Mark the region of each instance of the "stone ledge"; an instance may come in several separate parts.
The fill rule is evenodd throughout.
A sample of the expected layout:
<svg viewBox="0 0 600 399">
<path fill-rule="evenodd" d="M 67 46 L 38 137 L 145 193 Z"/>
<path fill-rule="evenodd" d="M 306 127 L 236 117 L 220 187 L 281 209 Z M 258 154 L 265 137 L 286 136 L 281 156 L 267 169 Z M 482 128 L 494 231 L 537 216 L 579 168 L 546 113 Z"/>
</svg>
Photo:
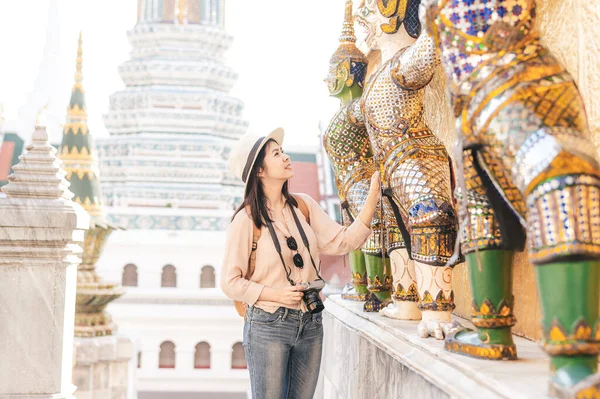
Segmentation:
<svg viewBox="0 0 600 399">
<path fill-rule="evenodd" d="M 536 343 L 519 337 L 514 337 L 519 357 L 518 361 L 486 361 L 453 354 L 444 350 L 443 343 L 432 338 L 422 339 L 416 335 L 417 321 L 402 321 L 385 318 L 376 313 L 363 313 L 363 303 L 342 300 L 339 295 L 332 295 L 326 300 L 324 351 L 323 356 L 324 398 L 401 397 L 410 394 L 414 397 L 489 398 L 548 398 L 549 359 Z M 457 318 L 461 324 L 472 327 L 470 322 Z"/>
</svg>

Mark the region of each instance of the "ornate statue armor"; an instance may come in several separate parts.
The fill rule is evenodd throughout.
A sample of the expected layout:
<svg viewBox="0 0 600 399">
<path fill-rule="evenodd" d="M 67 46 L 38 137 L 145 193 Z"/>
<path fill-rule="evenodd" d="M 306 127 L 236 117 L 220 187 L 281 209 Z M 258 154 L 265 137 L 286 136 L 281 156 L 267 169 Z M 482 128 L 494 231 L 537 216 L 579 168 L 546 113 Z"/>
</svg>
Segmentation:
<svg viewBox="0 0 600 399">
<path fill-rule="evenodd" d="M 457 232 L 457 218 L 453 207 L 451 161 L 443 144 L 431 131 L 423 119 L 424 102 L 424 90 L 439 63 L 434 43 L 428 36 L 422 35 L 416 42 L 397 51 L 370 76 L 361 104 L 361 111 L 372 145 L 375 159 L 382 170 L 382 187 L 407 244 L 408 256 L 415 262 L 405 263 L 406 267 L 394 282 L 397 309 L 404 306 L 403 302 L 418 303 L 418 308 L 423 313 L 423 321 L 419 327 L 419 334 L 423 337 L 433 334 L 439 339 L 444 339 L 440 323 L 449 324 L 454 304 L 451 281 L 452 269 L 446 266 L 453 253 Z M 407 27 L 406 33 L 389 27 L 396 25 L 397 17 L 408 22 L 411 6 L 414 19 L 419 1 L 391 1 L 373 0 L 367 2 L 359 13 L 361 24 L 373 27 L 372 18 L 377 18 L 381 32 L 379 42 L 386 40 L 389 33 L 408 34 L 415 30 Z M 390 240 L 387 248 L 390 253 L 402 247 Z M 400 314 L 389 317 L 402 318 L 421 318 Z M 420 276 L 420 281 L 415 281 L 416 276 Z M 427 328 L 433 322 L 433 328 Z"/>
<path fill-rule="evenodd" d="M 462 248 L 467 258 L 473 294 L 473 321 L 479 332 L 457 331 L 447 338 L 446 348 L 452 351 L 482 358 L 516 358 L 516 350 L 509 332 L 515 321 L 512 311 L 511 263 L 513 251 L 522 250 L 527 232 L 529 259 L 535 265 L 543 316 L 544 350 L 551 356 L 552 372 L 551 392 L 561 397 L 600 397 L 599 380 L 596 375 L 600 346 L 600 325 L 598 321 L 600 237 L 600 168 L 595 149 L 590 139 L 583 103 L 573 79 L 541 42 L 533 28 L 536 3 L 532 0 L 507 1 L 497 0 L 428 0 L 426 10 L 427 29 L 436 42 L 448 78 L 458 129 L 457 161 L 463 161 L 459 196 L 461 204 Z"/>
<path fill-rule="evenodd" d="M 352 2 L 348 1 L 346 5 L 344 25 L 340 39 L 340 45 L 330 60 L 330 73 L 326 80 L 331 95 L 340 98 L 342 105 L 334 116 L 324 134 L 323 141 L 324 147 L 333 168 L 341 204 L 344 223 L 349 224 L 357 217 L 368 195 L 371 177 L 377 169 L 373 156 L 369 139 L 359 109 L 359 99 L 362 94 L 367 65 L 367 60 L 363 53 L 355 46 L 352 12 Z M 381 250 L 382 246 L 379 242 L 382 232 L 382 225 L 376 217 L 372 225 L 374 232 L 364 246 L 363 251 L 355 251 L 350 254 L 350 262 L 353 278 L 353 291 L 343 293 L 344 299 L 359 300 L 369 300 L 365 305 L 366 311 L 376 311 L 390 302 L 391 278 L 385 264 L 381 258 Z M 368 259 L 365 265 L 365 255 Z"/>
</svg>

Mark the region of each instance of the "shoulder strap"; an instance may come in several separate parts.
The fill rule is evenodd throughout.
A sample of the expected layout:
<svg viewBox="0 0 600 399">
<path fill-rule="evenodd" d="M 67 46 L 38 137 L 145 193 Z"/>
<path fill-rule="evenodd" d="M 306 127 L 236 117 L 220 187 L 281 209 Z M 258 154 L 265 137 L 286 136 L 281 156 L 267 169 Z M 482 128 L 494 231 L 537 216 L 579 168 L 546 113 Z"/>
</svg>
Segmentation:
<svg viewBox="0 0 600 399">
<path fill-rule="evenodd" d="M 256 226 L 252 220 L 253 231 L 252 246 L 250 257 L 249 260 L 248 270 L 246 274 L 245 278 L 248 279 L 252 276 L 255 270 L 256 254 L 257 244 L 261 236 L 261 229 Z"/>
<path fill-rule="evenodd" d="M 297 195 L 293 195 L 293 196 L 296 200 L 298 203 L 298 207 L 304 216 L 308 224 L 310 225 L 310 215 L 307 204 L 306 203 L 301 197 Z"/>
</svg>

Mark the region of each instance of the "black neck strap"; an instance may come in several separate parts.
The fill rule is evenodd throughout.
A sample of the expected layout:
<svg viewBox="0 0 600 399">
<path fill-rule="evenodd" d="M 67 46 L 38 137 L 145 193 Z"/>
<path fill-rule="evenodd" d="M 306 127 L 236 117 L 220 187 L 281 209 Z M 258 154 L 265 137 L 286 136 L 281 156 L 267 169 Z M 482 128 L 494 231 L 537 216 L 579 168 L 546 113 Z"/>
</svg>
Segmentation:
<svg viewBox="0 0 600 399">
<path fill-rule="evenodd" d="M 276 250 L 280 258 L 281 262 L 286 274 L 286 278 L 291 285 L 296 285 L 291 278 L 291 268 L 287 267 L 283 258 L 281 246 L 277 237 L 275 230 L 271 221 L 267 214 L 262 216 L 266 224 L 273 242 Z M 312 265 L 315 270 L 318 279 L 323 280 L 315 263 L 310 250 L 310 245 L 308 239 L 295 211 L 290 203 L 290 209 L 297 227 L 300 233 L 303 242 L 309 253 Z"/>
<path fill-rule="evenodd" d="M 264 217 L 265 221 L 267 225 L 269 232 L 279 256 L 284 269 L 286 274 L 286 278 L 293 287 L 295 284 L 291 277 L 291 268 L 287 267 L 283 258 L 280 244 L 277 238 L 276 233 L 270 218 Z"/>
<path fill-rule="evenodd" d="M 322 278 L 312 256 L 311 250 L 310 249 L 310 245 L 304 230 L 296 213 L 294 207 L 290 204 L 288 203 L 295 222 L 297 227 L 299 231 L 303 242 L 309 253 L 310 258 L 313 266 L 315 270 L 317 277 L 322 280 Z"/>
</svg>

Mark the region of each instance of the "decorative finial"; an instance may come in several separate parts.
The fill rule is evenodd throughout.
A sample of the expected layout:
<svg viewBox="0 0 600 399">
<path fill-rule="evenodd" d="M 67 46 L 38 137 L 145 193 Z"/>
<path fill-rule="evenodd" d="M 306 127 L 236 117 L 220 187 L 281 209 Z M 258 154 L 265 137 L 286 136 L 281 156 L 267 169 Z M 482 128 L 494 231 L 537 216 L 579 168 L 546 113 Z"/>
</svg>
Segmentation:
<svg viewBox="0 0 600 399">
<path fill-rule="evenodd" d="M 345 9 L 344 20 L 341 35 L 339 38 L 340 45 L 329 61 L 331 65 L 336 64 L 346 59 L 351 59 L 360 62 L 367 62 L 365 55 L 355 46 L 356 39 L 353 26 L 354 22 L 354 19 L 352 14 L 353 8 L 352 0 L 347 0 L 345 4 Z"/>
<path fill-rule="evenodd" d="M 342 31 L 341 35 L 339 39 L 340 43 L 344 43 L 346 44 L 351 43 L 355 43 L 356 39 L 354 31 L 352 11 L 353 11 L 353 5 L 352 0 L 347 0 L 345 6 L 345 13 Z"/>
<path fill-rule="evenodd" d="M 82 71 L 82 33 L 81 30 L 79 34 L 78 45 L 76 63 L 76 70 L 75 79 L 76 83 L 81 83 L 83 78 Z"/>
</svg>

